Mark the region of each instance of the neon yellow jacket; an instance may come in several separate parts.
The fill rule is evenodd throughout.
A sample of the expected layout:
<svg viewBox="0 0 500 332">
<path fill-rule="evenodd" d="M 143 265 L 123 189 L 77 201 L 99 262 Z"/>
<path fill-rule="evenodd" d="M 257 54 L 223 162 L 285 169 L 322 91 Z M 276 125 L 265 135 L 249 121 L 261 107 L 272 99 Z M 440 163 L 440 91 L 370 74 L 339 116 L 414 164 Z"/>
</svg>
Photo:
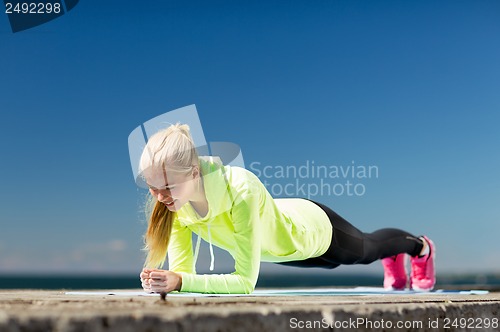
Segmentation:
<svg viewBox="0 0 500 332">
<path fill-rule="evenodd" d="M 200 166 L 209 209 L 207 215 L 202 219 L 188 202 L 178 210 L 174 219 L 168 250 L 169 270 L 182 274 L 182 292 L 217 293 L 250 293 L 254 290 L 257 280 L 261 261 L 278 262 L 301 260 L 322 255 L 329 247 L 332 235 L 332 228 L 326 213 L 314 203 L 300 198 L 273 199 L 259 179 L 250 171 L 239 167 L 223 166 L 218 158 L 209 157 L 205 160 L 200 157 Z M 197 234 L 206 241 L 228 251 L 235 260 L 235 271 L 230 274 L 196 274 L 195 265 L 199 242 L 193 255 L 192 232 Z"/>
</svg>

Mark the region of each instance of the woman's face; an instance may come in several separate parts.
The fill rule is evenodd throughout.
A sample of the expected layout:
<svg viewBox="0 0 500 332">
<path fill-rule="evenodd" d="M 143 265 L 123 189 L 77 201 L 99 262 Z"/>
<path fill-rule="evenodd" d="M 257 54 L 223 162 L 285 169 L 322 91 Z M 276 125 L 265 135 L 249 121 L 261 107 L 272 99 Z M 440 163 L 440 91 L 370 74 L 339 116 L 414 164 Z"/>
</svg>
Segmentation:
<svg viewBox="0 0 500 332">
<path fill-rule="evenodd" d="M 185 174 L 176 172 L 168 172 L 164 170 L 160 170 L 152 171 L 150 176 L 146 178 L 150 193 L 160 202 L 166 205 L 167 208 L 171 211 L 177 211 L 192 198 L 195 193 L 197 180 L 192 173 Z"/>
</svg>

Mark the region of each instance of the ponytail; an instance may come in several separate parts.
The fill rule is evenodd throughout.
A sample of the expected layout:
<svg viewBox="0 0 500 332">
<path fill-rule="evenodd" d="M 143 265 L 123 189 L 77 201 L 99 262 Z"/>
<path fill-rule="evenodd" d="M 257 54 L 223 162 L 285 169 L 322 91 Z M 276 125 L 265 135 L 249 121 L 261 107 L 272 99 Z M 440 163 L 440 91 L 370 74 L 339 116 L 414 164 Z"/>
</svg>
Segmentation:
<svg viewBox="0 0 500 332">
<path fill-rule="evenodd" d="M 175 212 L 171 212 L 164 204 L 158 201 L 151 196 L 151 198 L 148 204 L 153 207 L 149 217 L 147 230 L 144 237 L 145 243 L 145 249 L 148 253 L 145 262 L 144 267 L 149 268 L 160 268 L 164 264 L 170 238 L 174 216 Z"/>
</svg>

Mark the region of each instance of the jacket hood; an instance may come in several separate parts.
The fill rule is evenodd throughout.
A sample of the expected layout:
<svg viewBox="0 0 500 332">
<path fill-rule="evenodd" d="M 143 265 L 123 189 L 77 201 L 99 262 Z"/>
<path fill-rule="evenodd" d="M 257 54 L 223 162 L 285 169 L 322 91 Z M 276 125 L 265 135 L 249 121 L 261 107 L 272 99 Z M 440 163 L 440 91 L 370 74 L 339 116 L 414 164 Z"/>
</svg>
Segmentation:
<svg viewBox="0 0 500 332">
<path fill-rule="evenodd" d="M 232 197 L 230 188 L 226 176 L 226 168 L 219 157 L 208 156 L 199 157 L 199 162 L 205 193 L 208 203 L 208 212 L 205 217 L 200 217 L 189 203 L 186 203 L 182 208 L 177 211 L 177 217 L 181 224 L 187 225 L 191 225 L 199 223 L 204 223 L 229 210 L 232 205 Z"/>
</svg>

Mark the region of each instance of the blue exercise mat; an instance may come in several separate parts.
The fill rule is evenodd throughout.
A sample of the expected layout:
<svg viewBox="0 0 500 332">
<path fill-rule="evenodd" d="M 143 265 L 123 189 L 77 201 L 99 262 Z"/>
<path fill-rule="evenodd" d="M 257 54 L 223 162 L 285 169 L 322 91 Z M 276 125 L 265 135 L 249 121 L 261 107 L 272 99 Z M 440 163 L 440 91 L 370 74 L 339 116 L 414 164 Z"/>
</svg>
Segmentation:
<svg viewBox="0 0 500 332">
<path fill-rule="evenodd" d="M 469 295 L 482 295 L 490 293 L 486 290 L 437 290 L 426 292 L 420 292 L 412 290 L 393 291 L 389 291 L 379 287 L 355 287 L 353 288 L 325 288 L 291 289 L 256 289 L 252 294 L 208 294 L 198 293 L 176 292 L 167 293 L 169 297 L 255 297 L 278 296 L 356 296 L 398 295 L 441 295 L 446 294 Z M 118 296 L 160 296 L 156 293 L 149 293 L 142 291 L 114 290 L 108 291 L 78 291 L 66 292 L 67 295 L 98 295 L 103 296 L 107 295 Z"/>
</svg>

